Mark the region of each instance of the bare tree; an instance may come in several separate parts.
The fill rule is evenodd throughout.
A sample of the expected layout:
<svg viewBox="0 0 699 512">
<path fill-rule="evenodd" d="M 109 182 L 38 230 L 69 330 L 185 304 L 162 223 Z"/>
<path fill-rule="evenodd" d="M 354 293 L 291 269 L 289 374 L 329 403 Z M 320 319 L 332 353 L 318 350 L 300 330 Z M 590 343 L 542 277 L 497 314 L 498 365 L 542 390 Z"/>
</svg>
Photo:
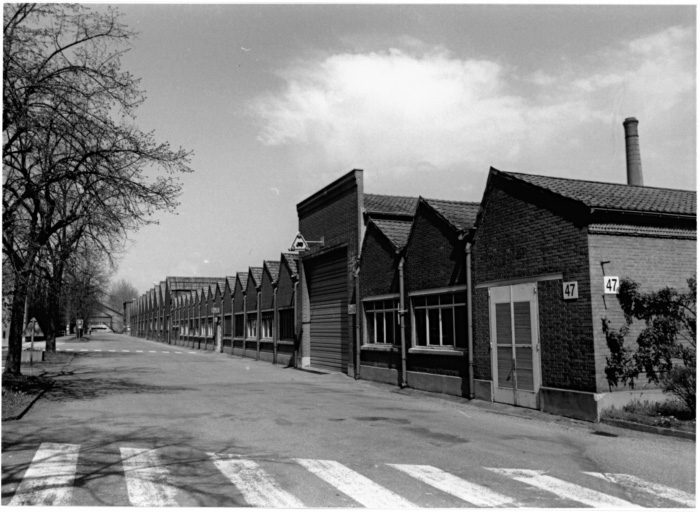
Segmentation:
<svg viewBox="0 0 699 512">
<path fill-rule="evenodd" d="M 116 232 L 125 237 L 129 231 L 154 222 L 153 215 L 157 210 L 174 211 L 181 186 L 174 174 L 189 171 L 189 153 L 181 149 L 174 152 L 167 143 L 157 143 L 152 133 L 144 133 L 134 125 L 135 109 L 146 99 L 135 78 L 121 69 L 120 59 L 132 34 L 119 20 L 118 12 L 110 8 L 98 14 L 81 5 L 53 4 L 4 4 L 3 122 L 3 254 L 13 275 L 9 348 L 5 372 L 19 374 L 23 308 L 30 280 L 41 257 L 52 243 L 58 248 L 57 237 L 89 219 L 97 219 L 111 240 Z"/>
<path fill-rule="evenodd" d="M 130 282 L 123 278 L 122 278 L 111 285 L 108 297 L 108 301 L 111 306 L 118 311 L 122 311 L 124 303 L 133 299 L 138 296 L 138 291 Z"/>
</svg>

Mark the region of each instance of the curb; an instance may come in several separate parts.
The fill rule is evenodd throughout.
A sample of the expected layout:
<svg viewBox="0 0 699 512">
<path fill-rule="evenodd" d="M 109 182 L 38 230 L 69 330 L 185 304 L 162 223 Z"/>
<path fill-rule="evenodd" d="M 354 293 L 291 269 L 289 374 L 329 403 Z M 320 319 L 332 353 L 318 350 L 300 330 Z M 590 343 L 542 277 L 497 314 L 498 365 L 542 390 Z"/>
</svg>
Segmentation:
<svg viewBox="0 0 699 512">
<path fill-rule="evenodd" d="M 617 419 L 603 419 L 599 422 L 611 426 L 655 434 L 672 437 L 687 439 L 696 442 L 696 433 L 688 432 L 665 428 L 653 426 Z"/>
<path fill-rule="evenodd" d="M 6 418 L 2 421 L 16 421 L 21 419 L 31 408 L 44 394 L 52 389 L 53 385 L 53 382 L 50 386 L 43 390 L 32 399 L 30 403 L 17 415 L 9 418 Z"/>
</svg>

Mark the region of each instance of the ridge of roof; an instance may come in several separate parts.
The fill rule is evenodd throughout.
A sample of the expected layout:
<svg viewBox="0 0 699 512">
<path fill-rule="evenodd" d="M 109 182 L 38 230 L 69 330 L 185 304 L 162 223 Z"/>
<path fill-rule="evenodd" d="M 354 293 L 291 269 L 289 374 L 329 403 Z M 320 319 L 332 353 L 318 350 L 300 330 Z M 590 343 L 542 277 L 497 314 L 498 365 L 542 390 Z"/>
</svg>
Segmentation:
<svg viewBox="0 0 699 512">
<path fill-rule="evenodd" d="M 253 277 L 254 283 L 256 287 L 260 285 L 263 272 L 263 267 L 249 267 L 249 272 L 252 277 Z"/>
<path fill-rule="evenodd" d="M 272 261 L 266 260 L 262 263 L 268 270 L 273 283 L 277 282 L 279 277 L 280 265 L 281 265 L 280 261 Z"/>
<path fill-rule="evenodd" d="M 298 277 L 298 262 L 299 258 L 298 254 L 290 253 L 282 253 L 283 258 L 285 259 L 293 277 Z"/>
<path fill-rule="evenodd" d="M 651 187 L 565 178 L 501 171 L 491 167 L 491 172 L 506 179 L 520 181 L 563 197 L 581 203 L 590 208 L 671 215 L 683 215 L 696 216 L 696 191 Z"/>
<path fill-rule="evenodd" d="M 408 215 L 413 216 L 419 199 L 420 198 L 409 196 L 399 196 L 376 194 L 364 194 L 364 207 L 367 213 L 380 213 L 387 214 Z"/>
</svg>

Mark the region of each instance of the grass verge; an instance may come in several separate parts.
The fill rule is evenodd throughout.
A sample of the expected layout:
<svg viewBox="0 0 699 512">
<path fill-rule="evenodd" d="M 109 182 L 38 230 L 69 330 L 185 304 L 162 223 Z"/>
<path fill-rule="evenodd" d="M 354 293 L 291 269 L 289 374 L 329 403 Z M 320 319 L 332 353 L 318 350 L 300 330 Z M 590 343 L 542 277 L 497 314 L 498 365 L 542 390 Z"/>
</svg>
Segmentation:
<svg viewBox="0 0 699 512">
<path fill-rule="evenodd" d="M 602 419 L 618 419 L 645 425 L 689 432 L 696 432 L 696 418 L 684 404 L 677 400 L 670 399 L 664 402 L 655 402 L 634 400 L 620 409 L 613 407 L 603 410 L 601 416 Z"/>
<path fill-rule="evenodd" d="M 45 375 L 47 367 L 67 363 L 72 359 L 72 355 L 61 353 L 45 353 L 45 361 L 29 366 L 26 362 L 22 368 L 23 374 L 19 375 L 2 374 L 2 421 L 18 418 L 40 394 L 52 386 L 53 381 Z"/>
</svg>

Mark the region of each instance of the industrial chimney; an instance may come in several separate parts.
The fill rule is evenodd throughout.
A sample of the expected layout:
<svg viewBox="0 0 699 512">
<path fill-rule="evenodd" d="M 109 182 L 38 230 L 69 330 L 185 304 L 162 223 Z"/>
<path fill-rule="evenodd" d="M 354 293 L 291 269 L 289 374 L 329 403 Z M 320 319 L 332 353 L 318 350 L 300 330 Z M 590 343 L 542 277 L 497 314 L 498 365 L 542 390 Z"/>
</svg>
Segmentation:
<svg viewBox="0 0 699 512">
<path fill-rule="evenodd" d="M 626 149 L 627 173 L 627 183 L 630 185 L 643 186 L 643 182 L 638 131 L 638 120 L 633 117 L 625 119 L 623 123 L 625 131 Z"/>
</svg>

